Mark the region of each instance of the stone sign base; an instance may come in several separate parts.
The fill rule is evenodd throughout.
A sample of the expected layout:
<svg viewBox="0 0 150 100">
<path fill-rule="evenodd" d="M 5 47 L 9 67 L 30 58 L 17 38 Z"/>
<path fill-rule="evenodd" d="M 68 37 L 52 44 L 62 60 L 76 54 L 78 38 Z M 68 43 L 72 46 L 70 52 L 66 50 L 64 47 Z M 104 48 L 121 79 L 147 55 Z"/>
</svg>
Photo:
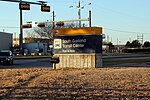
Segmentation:
<svg viewBox="0 0 150 100">
<path fill-rule="evenodd" d="M 53 56 L 59 57 L 60 62 L 59 63 L 55 65 L 56 64 L 53 64 L 53 68 L 59 69 L 68 68 L 101 68 L 102 66 L 102 54 L 56 54 Z"/>
</svg>

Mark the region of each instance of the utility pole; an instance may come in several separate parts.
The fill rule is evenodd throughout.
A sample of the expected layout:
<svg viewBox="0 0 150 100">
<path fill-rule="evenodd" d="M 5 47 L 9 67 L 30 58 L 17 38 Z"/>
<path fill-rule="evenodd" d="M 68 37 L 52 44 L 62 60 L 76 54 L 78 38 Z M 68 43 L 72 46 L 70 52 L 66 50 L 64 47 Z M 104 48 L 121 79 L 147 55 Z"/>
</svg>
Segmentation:
<svg viewBox="0 0 150 100">
<path fill-rule="evenodd" d="M 119 41 L 117 37 L 117 45 L 118 47 L 118 43 Z"/>
<path fill-rule="evenodd" d="M 53 26 L 53 30 L 55 27 L 55 14 L 53 10 L 52 16 Z"/>
<path fill-rule="evenodd" d="M 91 9 L 89 12 L 89 27 L 91 27 Z"/>
<path fill-rule="evenodd" d="M 131 42 L 131 37 L 129 37 L 129 42 Z"/>
<path fill-rule="evenodd" d="M 80 10 L 78 10 L 79 22 L 79 27 L 81 27 L 81 23 L 80 18 L 81 20 L 81 4 L 80 0 L 79 0 L 78 5 L 78 9 Z"/>
<path fill-rule="evenodd" d="M 143 33 L 140 37 L 140 35 L 137 35 L 137 39 L 139 42 L 140 40 L 143 45 Z"/>
<path fill-rule="evenodd" d="M 107 35 L 107 43 L 109 43 L 109 35 Z"/>
<path fill-rule="evenodd" d="M 81 9 L 85 9 L 83 8 L 87 5 L 91 5 L 91 3 L 83 5 L 82 7 L 81 2 L 80 0 L 78 1 L 78 5 L 76 7 L 78 10 L 78 15 L 79 27 L 81 27 L 81 20 L 82 22 L 81 15 Z M 87 21 L 89 21 L 89 27 L 91 27 L 91 9 L 89 12 L 89 17 Z M 75 7 L 73 6 L 69 6 L 69 8 Z"/>
</svg>

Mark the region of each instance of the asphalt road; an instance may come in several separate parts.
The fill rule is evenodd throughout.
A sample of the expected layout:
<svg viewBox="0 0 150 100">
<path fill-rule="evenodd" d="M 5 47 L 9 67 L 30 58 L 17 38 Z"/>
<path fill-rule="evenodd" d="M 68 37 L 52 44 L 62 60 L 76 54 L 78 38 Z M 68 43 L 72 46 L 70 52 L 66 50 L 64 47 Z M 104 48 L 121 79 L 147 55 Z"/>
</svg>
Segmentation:
<svg viewBox="0 0 150 100">
<path fill-rule="evenodd" d="M 117 53 L 119 54 L 115 53 L 117 54 L 111 53 L 106 53 L 108 54 L 104 54 L 103 58 L 105 59 L 106 58 L 131 58 L 144 57 L 150 57 L 150 54 L 137 54 L 123 53 L 121 54 Z"/>
<path fill-rule="evenodd" d="M 6 69 L 21 68 L 52 68 L 52 64 L 50 62 L 50 58 L 35 58 L 31 59 L 32 58 L 28 59 L 18 59 L 14 60 L 14 64 L 12 65 L 1 65 L 0 63 L 0 69 Z M 150 54 L 105 54 L 107 55 L 103 56 L 103 60 L 104 62 L 107 61 L 111 62 L 112 60 L 112 62 L 120 60 L 120 61 L 127 60 L 145 59 L 150 59 Z M 132 67 L 133 65 L 133 67 L 137 66 L 150 67 L 150 61 L 148 62 L 144 62 L 140 63 L 142 62 L 138 63 L 139 62 L 133 63 L 125 63 L 114 65 L 110 65 L 113 66 L 122 66 L 120 67 L 128 66 Z M 103 62 L 103 67 L 107 67 L 108 66 L 104 63 Z"/>
<path fill-rule="evenodd" d="M 123 60 L 132 60 L 145 59 L 150 59 L 150 54 L 108 54 L 104 56 L 103 55 L 103 60 L 106 61 L 110 61 Z"/>
<path fill-rule="evenodd" d="M 5 69 L 20 68 L 52 68 L 52 64 L 50 62 L 50 58 L 40 58 L 36 59 L 22 59 L 18 60 L 20 59 L 14 60 L 14 64 L 12 65 L 4 65 L 0 64 L 0 69 Z"/>
<path fill-rule="evenodd" d="M 103 62 L 113 62 L 118 61 L 123 63 L 119 64 L 110 64 L 112 65 L 105 63 L 103 63 L 104 68 L 105 67 L 110 67 L 108 66 L 115 67 L 150 67 L 150 54 L 116 54 L 108 53 L 110 54 L 105 54 L 107 55 L 103 56 Z M 136 60 L 138 60 L 141 62 L 136 62 Z M 132 62 L 127 62 L 127 61 L 131 61 Z M 123 62 L 124 61 L 126 62 Z M 147 62 L 144 62 L 145 61 Z"/>
</svg>

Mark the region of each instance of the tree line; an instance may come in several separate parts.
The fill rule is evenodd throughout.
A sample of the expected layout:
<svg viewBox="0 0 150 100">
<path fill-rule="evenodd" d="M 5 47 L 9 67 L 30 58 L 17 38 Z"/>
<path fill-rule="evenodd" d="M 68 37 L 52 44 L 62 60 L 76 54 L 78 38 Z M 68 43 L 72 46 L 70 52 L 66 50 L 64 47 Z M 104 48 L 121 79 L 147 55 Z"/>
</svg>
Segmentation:
<svg viewBox="0 0 150 100">
<path fill-rule="evenodd" d="M 140 41 L 138 40 L 134 40 L 131 42 L 127 41 L 126 45 L 124 46 L 127 48 L 137 48 L 141 47 L 148 48 L 150 47 L 150 42 L 149 41 L 145 41 L 144 44 L 140 43 Z"/>
</svg>

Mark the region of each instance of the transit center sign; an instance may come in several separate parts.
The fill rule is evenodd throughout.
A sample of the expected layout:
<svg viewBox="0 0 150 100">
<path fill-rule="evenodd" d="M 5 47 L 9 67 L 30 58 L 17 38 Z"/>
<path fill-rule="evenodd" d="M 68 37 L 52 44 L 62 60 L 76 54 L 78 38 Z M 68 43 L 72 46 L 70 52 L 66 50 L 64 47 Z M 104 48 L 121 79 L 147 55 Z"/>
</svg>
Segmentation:
<svg viewBox="0 0 150 100">
<path fill-rule="evenodd" d="M 75 54 L 92 53 L 102 53 L 102 39 L 101 30 L 100 32 L 98 28 L 81 28 L 77 29 L 73 29 L 73 31 L 69 31 L 72 29 L 56 30 L 55 31 L 59 33 L 53 33 L 55 34 L 54 37 L 54 44 L 53 42 L 54 52 L 52 53 L 57 54 Z"/>
<path fill-rule="evenodd" d="M 59 69 L 66 68 L 101 68 L 102 66 L 102 27 L 84 27 L 80 28 L 58 28 L 53 30 L 53 39 L 54 37 L 53 46 L 53 51 L 54 55 L 53 56 L 58 58 L 59 59 L 59 63 L 55 64 L 53 64 L 53 68 Z"/>
<path fill-rule="evenodd" d="M 67 54 L 71 53 L 69 54 L 80 53 L 102 53 L 102 46 L 101 48 L 102 42 L 102 35 L 77 35 L 75 36 L 64 36 L 58 37 L 58 36 L 54 38 L 54 54 L 66 54 L 67 52 Z"/>
</svg>

